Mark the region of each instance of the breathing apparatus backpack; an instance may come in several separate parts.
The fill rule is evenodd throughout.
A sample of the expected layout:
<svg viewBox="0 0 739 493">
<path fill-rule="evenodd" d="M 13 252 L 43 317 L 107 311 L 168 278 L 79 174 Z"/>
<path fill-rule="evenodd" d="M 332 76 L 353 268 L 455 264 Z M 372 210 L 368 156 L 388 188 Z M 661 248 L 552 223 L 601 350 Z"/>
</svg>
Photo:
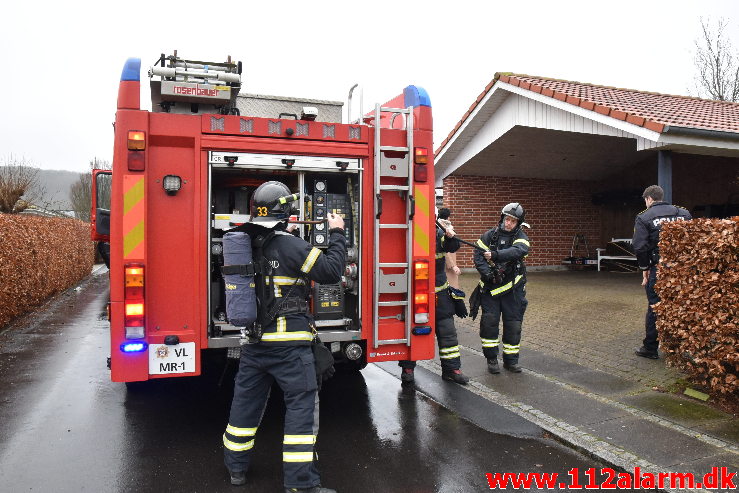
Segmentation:
<svg viewBox="0 0 739 493">
<path fill-rule="evenodd" d="M 223 237 L 223 247 L 224 265 L 221 269 L 225 282 L 226 312 L 229 321 L 233 326 L 250 328 L 257 319 L 257 302 L 255 280 L 255 270 L 251 240 L 250 236 L 244 232 L 228 232 Z"/>
</svg>

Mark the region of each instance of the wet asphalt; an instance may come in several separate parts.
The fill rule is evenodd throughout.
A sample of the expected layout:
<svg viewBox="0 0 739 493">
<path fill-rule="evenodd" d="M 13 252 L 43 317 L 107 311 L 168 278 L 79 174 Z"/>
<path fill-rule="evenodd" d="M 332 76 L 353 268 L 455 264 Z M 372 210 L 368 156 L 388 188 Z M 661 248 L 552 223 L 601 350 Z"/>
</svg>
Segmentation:
<svg viewBox="0 0 739 493">
<path fill-rule="evenodd" d="M 67 492 L 93 491 L 282 492 L 281 452 L 283 407 L 279 390 L 274 392 L 257 435 L 253 462 L 245 488 L 231 487 L 223 464 L 221 438 L 227 420 L 236 365 L 226 363 L 223 353 L 213 353 L 203 361 L 203 376 L 149 382 L 129 389 L 123 384 L 110 382 L 106 363 L 108 344 L 105 305 L 108 297 L 106 270 L 71 289 L 0 332 L 0 491 Z M 323 484 L 343 492 L 469 492 L 490 490 L 484 473 L 507 472 L 556 472 L 565 478 L 569 469 L 604 466 L 548 438 L 540 428 L 488 401 L 419 367 L 416 387 L 401 387 L 395 364 L 369 365 L 363 372 L 341 373 L 326 383 L 321 393 L 320 433 L 317 448 Z"/>
</svg>

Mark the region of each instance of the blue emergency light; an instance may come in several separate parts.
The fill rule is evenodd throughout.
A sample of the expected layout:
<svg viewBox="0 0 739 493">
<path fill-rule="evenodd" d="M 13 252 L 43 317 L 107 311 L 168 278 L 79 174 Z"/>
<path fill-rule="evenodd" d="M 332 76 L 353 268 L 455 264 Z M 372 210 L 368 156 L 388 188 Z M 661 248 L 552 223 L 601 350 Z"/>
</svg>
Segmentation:
<svg viewBox="0 0 739 493">
<path fill-rule="evenodd" d="M 427 335 L 431 333 L 431 327 L 429 326 L 417 326 L 412 329 L 412 333 L 415 335 Z"/>
<path fill-rule="evenodd" d="M 431 107 L 431 103 L 430 98 L 426 90 L 421 87 L 411 85 L 404 88 L 404 103 L 406 108 L 410 106 L 417 107 L 422 106 Z"/>
<path fill-rule="evenodd" d="M 136 341 L 134 342 L 128 342 L 121 344 L 120 348 L 122 352 L 127 353 L 141 352 L 146 350 L 148 348 L 148 344 L 143 341 Z"/>
<path fill-rule="evenodd" d="M 121 81 L 140 81 L 140 76 L 141 58 L 129 58 L 126 62 L 123 69 L 121 77 Z"/>
</svg>

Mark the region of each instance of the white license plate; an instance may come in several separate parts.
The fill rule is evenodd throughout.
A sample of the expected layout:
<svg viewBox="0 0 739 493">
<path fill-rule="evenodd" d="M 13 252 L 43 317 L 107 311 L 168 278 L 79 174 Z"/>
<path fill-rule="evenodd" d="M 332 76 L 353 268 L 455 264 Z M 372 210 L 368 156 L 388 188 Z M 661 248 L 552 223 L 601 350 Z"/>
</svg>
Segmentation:
<svg viewBox="0 0 739 493">
<path fill-rule="evenodd" d="M 189 342 L 176 345 L 152 344 L 149 347 L 149 374 L 191 373 L 195 373 L 195 342 Z"/>
</svg>

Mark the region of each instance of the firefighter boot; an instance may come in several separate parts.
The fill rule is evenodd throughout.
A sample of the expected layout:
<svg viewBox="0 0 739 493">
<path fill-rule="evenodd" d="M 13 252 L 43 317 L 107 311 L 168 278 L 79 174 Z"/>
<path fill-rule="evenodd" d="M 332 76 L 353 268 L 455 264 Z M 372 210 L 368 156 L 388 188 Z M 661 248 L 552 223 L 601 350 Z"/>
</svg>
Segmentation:
<svg viewBox="0 0 739 493">
<path fill-rule="evenodd" d="M 648 350 L 645 346 L 643 346 L 638 349 L 635 352 L 636 355 L 650 359 L 659 359 L 658 353 L 656 351 L 652 351 Z"/>
<path fill-rule="evenodd" d="M 233 471 L 229 470 L 231 484 L 235 486 L 240 486 L 246 484 L 246 476 L 245 471 Z"/>
<path fill-rule="evenodd" d="M 414 369 L 412 368 L 403 368 L 402 371 L 401 376 L 401 380 L 402 384 L 410 384 L 414 383 L 415 380 L 414 375 Z"/>
<path fill-rule="evenodd" d="M 489 373 L 494 374 L 498 374 L 500 373 L 500 369 L 497 358 L 493 359 L 487 359 L 487 366 Z"/>
<path fill-rule="evenodd" d="M 337 493 L 337 491 L 333 489 L 325 488 L 319 485 L 309 488 L 285 488 L 285 493 Z"/>
<path fill-rule="evenodd" d="M 522 371 L 521 367 L 516 363 L 510 362 L 505 362 L 505 360 L 503 365 L 505 369 L 511 372 L 516 373 L 521 373 Z"/>
<path fill-rule="evenodd" d="M 444 380 L 451 381 L 457 383 L 461 385 L 465 385 L 469 382 L 469 378 L 465 375 L 458 369 L 454 370 L 442 370 L 442 379 Z"/>
</svg>

